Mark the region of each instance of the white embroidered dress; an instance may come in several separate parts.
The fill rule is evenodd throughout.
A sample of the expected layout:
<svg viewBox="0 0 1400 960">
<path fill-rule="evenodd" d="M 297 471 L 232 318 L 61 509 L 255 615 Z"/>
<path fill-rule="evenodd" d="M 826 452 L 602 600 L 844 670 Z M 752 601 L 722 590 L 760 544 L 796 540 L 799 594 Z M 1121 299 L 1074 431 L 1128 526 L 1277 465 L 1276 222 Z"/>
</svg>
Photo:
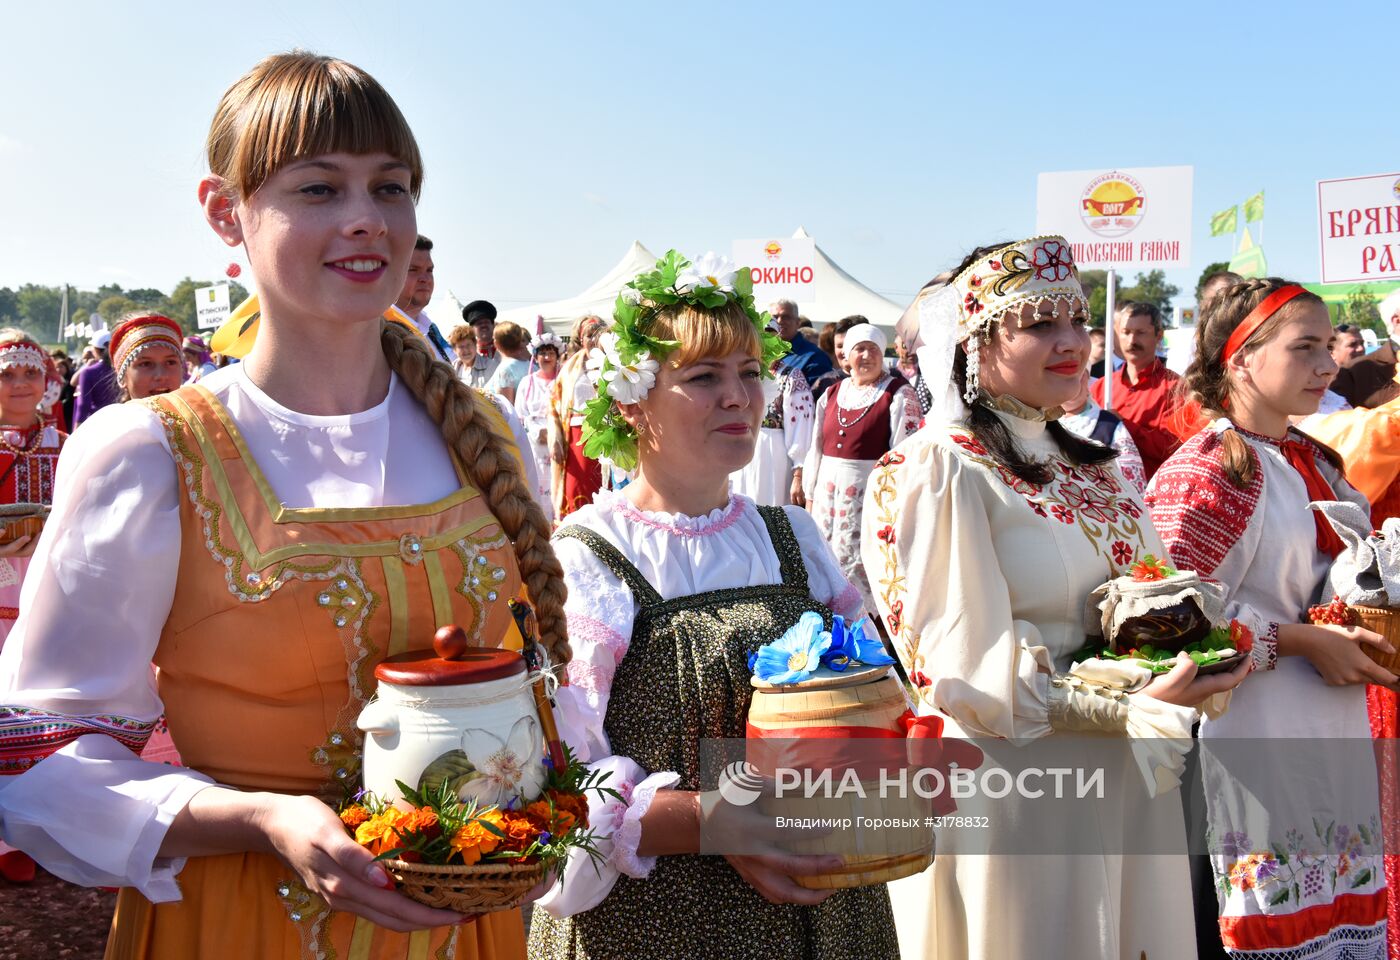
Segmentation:
<svg viewBox="0 0 1400 960">
<path fill-rule="evenodd" d="M 1257 669 L 1234 692 L 1229 713 L 1201 724 L 1202 741 L 1288 738 L 1307 741 L 1308 771 L 1269 776 L 1232 766 L 1230 775 L 1208 750 L 1202 762 L 1224 943 L 1234 955 L 1297 960 L 1383 957 L 1386 950 L 1385 879 L 1382 867 L 1377 778 L 1370 756 L 1365 686 L 1328 686 L 1305 657 L 1278 657 L 1275 669 Z M 1318 602 L 1331 559 L 1317 547 L 1317 533 L 1303 476 L 1286 460 L 1278 441 L 1241 431 L 1259 471 L 1242 490 L 1223 474 L 1220 433 L 1229 423 L 1219 420 L 1168 458 L 1148 487 L 1147 504 L 1176 564 L 1222 583 L 1228 592 L 1226 615 L 1245 623 L 1259 638 L 1275 634 L 1278 625 L 1303 622 L 1309 606 Z M 1318 452 L 1314 460 L 1338 499 L 1369 505 Z M 1320 750 L 1316 740 L 1342 740 L 1335 752 Z M 1290 439 L 1309 444 L 1304 434 L 1292 431 Z M 1237 757 L 1228 743 L 1219 756 Z"/>
<path fill-rule="evenodd" d="M 550 488 L 552 461 L 548 432 L 550 417 L 550 395 L 554 380 L 545 378 L 536 372 L 523 378 L 516 390 L 514 407 L 528 439 L 528 448 L 533 457 L 535 468 L 534 493 L 548 517 L 553 518 L 553 506 Z"/>
<path fill-rule="evenodd" d="M 916 393 L 907 383 L 893 389 L 888 375 L 864 389 L 847 377 L 836 388 L 826 391 L 816 405 L 813 437 L 803 471 L 803 491 L 818 528 L 834 552 L 845 576 L 861 591 L 867 608 L 873 608 L 874 599 L 861 558 L 861 520 L 867 482 L 878 458 L 918 429 L 923 415 Z M 828 408 L 835 403 L 846 415 L 882 406 L 882 394 L 890 388 L 887 412 L 859 416 L 846 427 L 839 426 L 839 417 L 828 415 Z M 855 448 L 874 452 L 869 456 L 853 456 L 848 452 Z"/>
<path fill-rule="evenodd" d="M 920 713 L 943 716 L 946 736 L 978 738 L 989 758 L 1006 750 L 1007 762 L 1036 763 L 1036 741 L 1061 736 L 1051 721 L 1051 685 L 1063 688 L 1074 657 L 1086 644 L 1085 599 L 1099 584 L 1127 572 L 1136 558 L 1162 549 L 1137 492 L 1113 465 L 1075 467 L 1061 458 L 1044 421 L 999 412 L 1028 455 L 1051 460 L 1057 476 L 1045 487 L 1025 482 L 994 461 L 963 425 L 928 425 L 883 458 L 870 479 L 861 544 L 877 606 L 915 690 Z M 1100 825 L 1103 853 L 1072 855 L 958 853 L 983 846 L 1002 827 L 1038 830 L 1035 804 L 988 806 L 991 831 L 938 830 L 934 870 L 890 885 L 903 955 L 950 960 L 1041 958 L 1194 958 L 1188 865 L 1184 855 L 1121 856 L 1137 832 L 1173 839 L 1174 849 L 1186 850 L 1180 794 L 1173 786 L 1149 798 L 1137 770 L 1122 770 L 1103 800 L 1085 799 L 1082 816 Z M 1185 752 L 1196 711 L 1137 695 L 1124 698 L 1127 737 L 1147 738 L 1155 751 Z M 1115 689 L 1135 689 L 1145 678 L 1115 664 L 1099 676 Z M 958 813 L 982 812 L 963 800 Z"/>
<path fill-rule="evenodd" d="M 815 405 L 806 378 L 799 369 L 763 381 L 765 409 L 753 458 L 747 465 L 731 475 L 732 489 L 762 505 L 780 506 L 792 503 L 791 492 L 794 469 L 803 465 L 812 441 Z"/>
<path fill-rule="evenodd" d="M 573 655 L 568 667 L 569 685 L 556 691 L 561 734 L 582 761 L 611 775 L 607 784 L 622 792 L 627 802 L 602 802 L 590 795 L 590 824 L 600 838 L 597 845 L 606 860 L 597 870 L 587 856 L 571 857 L 563 882 L 537 904 L 553 916 L 570 916 L 601 904 L 621 874 L 640 878 L 648 875 L 657 858 L 637 857 L 642 819 L 658 790 L 668 788 L 679 780 L 676 771 L 645 771 L 632 758 L 613 754 L 604 727 L 614 673 L 628 651 L 637 604 L 630 590 L 580 540 L 562 539 L 554 541 L 569 590 L 566 611 Z M 725 589 L 782 583 L 781 567 L 763 520 L 751 499 L 733 494 L 727 507 L 701 517 L 646 512 L 634 507 L 621 491 L 603 492 L 567 519 L 599 534 L 619 550 L 665 600 Z M 843 577 L 810 517 L 798 507 L 785 507 L 806 566 L 812 596 L 852 623 L 864 614 L 858 591 Z"/>
</svg>

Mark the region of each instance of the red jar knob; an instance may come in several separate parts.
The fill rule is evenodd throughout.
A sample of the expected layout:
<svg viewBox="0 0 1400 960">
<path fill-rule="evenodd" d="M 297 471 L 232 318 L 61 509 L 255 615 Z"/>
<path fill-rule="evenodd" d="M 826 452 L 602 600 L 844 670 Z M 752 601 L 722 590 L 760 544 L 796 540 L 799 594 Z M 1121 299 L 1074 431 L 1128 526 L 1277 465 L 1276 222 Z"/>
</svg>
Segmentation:
<svg viewBox="0 0 1400 960">
<path fill-rule="evenodd" d="M 469 648 L 468 638 L 464 630 L 459 626 L 454 624 L 441 627 L 435 634 L 433 642 L 435 652 L 444 660 L 461 660 Z"/>
</svg>

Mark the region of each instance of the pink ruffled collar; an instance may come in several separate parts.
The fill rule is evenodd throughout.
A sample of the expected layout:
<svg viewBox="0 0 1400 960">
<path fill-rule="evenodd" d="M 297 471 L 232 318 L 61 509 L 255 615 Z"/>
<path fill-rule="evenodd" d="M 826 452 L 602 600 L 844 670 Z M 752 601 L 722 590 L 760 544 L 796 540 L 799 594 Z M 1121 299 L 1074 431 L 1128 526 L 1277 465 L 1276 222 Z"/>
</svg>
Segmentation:
<svg viewBox="0 0 1400 960">
<path fill-rule="evenodd" d="M 607 491 L 595 496 L 594 503 L 599 509 L 615 512 L 629 521 L 684 537 L 703 537 L 720 533 L 732 526 L 752 503 L 746 496 L 731 493 L 729 503 L 702 516 L 691 516 L 677 513 L 645 511 L 632 504 L 623 491 Z"/>
</svg>

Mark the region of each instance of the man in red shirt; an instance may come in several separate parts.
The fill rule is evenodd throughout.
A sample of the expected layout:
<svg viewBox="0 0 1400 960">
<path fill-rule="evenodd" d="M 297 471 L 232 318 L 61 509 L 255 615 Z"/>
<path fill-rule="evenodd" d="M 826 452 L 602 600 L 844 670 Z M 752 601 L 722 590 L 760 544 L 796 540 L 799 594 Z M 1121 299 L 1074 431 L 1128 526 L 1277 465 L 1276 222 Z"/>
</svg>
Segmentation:
<svg viewBox="0 0 1400 960">
<path fill-rule="evenodd" d="M 1121 419 L 1140 451 L 1148 479 L 1180 444 L 1180 401 L 1175 390 L 1179 376 L 1167 368 L 1157 352 L 1163 338 L 1163 325 L 1159 309 L 1154 304 L 1130 301 L 1115 312 L 1114 325 L 1120 351 L 1125 361 L 1123 366 L 1112 373 L 1112 412 Z M 1104 407 L 1104 379 L 1093 384 L 1094 401 Z"/>
</svg>

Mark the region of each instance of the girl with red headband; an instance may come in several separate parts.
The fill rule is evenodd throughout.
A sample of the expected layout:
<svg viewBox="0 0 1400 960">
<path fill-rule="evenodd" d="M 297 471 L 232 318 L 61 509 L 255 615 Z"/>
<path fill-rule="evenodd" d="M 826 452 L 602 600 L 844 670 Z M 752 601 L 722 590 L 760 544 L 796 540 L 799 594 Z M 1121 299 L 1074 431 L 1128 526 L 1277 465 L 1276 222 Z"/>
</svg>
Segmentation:
<svg viewBox="0 0 1400 960">
<path fill-rule="evenodd" d="M 1192 398 L 1213 422 L 1171 456 L 1153 478 L 1145 501 L 1176 564 L 1219 582 L 1227 593 L 1226 613 L 1253 633 L 1254 674 L 1236 691 L 1228 713 L 1202 722 L 1201 738 L 1368 739 L 1365 683 L 1395 685 L 1397 677 L 1367 658 L 1366 644 L 1389 650 L 1381 636 L 1361 628 L 1307 623 L 1309 606 L 1319 602 L 1325 577 L 1342 544 L 1322 515 L 1307 509 L 1310 501 L 1366 501 L 1345 479 L 1335 453 L 1290 426 L 1290 418 L 1315 413 L 1338 368 L 1329 351 L 1333 331 L 1324 302 L 1296 284 L 1273 278 L 1238 282 L 1206 303 L 1196 334 L 1196 355 L 1183 380 Z M 1375 770 L 1340 748 L 1310 760 L 1305 776 L 1273 776 L 1279 782 L 1249 783 L 1206 753 L 1202 764 L 1222 940 L 1228 953 L 1279 958 L 1385 957 L 1387 891 L 1382 868 Z"/>
</svg>

